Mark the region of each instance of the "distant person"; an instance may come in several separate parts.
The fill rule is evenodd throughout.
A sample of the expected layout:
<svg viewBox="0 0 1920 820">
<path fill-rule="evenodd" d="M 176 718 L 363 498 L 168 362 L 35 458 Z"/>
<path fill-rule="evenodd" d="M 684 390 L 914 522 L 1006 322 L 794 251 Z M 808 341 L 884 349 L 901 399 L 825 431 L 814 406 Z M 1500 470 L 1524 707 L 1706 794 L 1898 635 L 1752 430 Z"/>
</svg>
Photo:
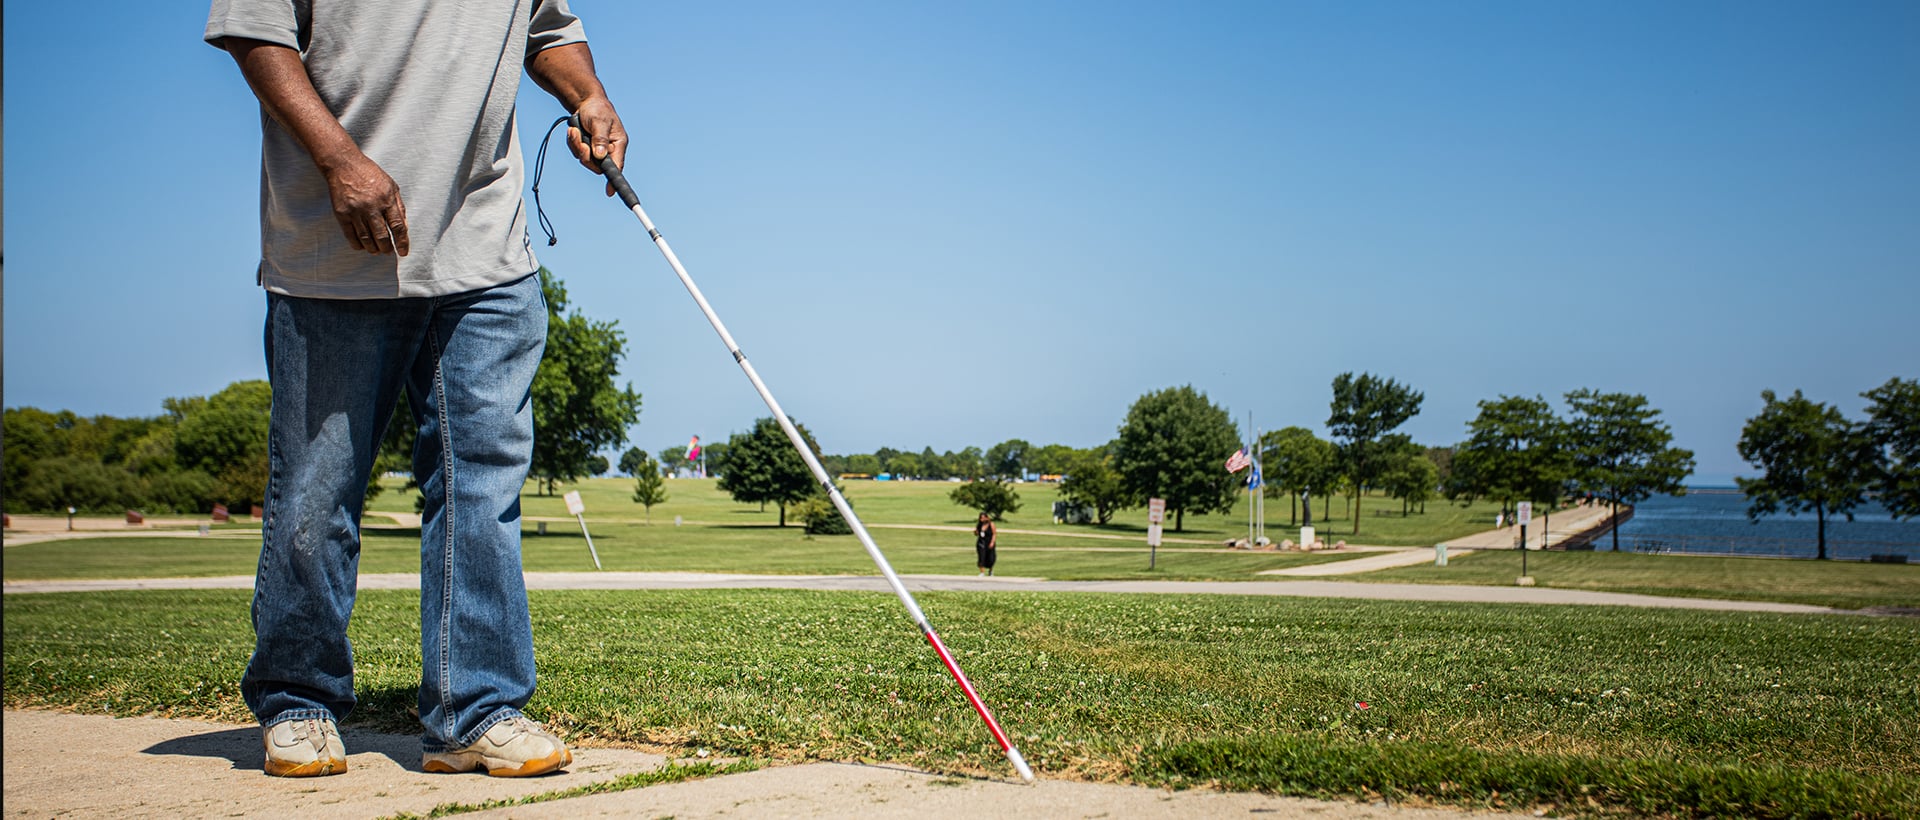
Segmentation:
<svg viewBox="0 0 1920 820">
<path fill-rule="evenodd" d="M 976 540 L 976 550 L 978 574 L 982 576 L 993 576 L 996 561 L 997 543 L 997 531 L 988 514 L 982 511 L 974 529 Z"/>
<path fill-rule="evenodd" d="M 626 133 L 596 73 L 582 27 L 565 0 L 388 0 L 212 0 L 204 40 L 230 53 L 261 105 L 260 284 L 266 292 L 265 347 L 272 392 L 265 515 L 251 617 L 257 641 L 241 682 L 242 697 L 263 728 L 266 774 L 299 777 L 343 773 L 348 762 L 336 725 L 356 704 L 353 655 L 346 631 L 356 595 L 362 502 L 383 430 L 404 389 L 418 434 L 413 467 L 424 497 L 421 533 L 421 679 L 418 690 L 424 771 L 520 776 L 557 771 L 573 760 L 564 742 L 520 713 L 536 688 L 533 638 L 521 561 L 519 492 L 530 469 L 534 430 L 529 390 L 544 350 L 547 315 L 522 203 L 524 172 L 514 113 L 523 70 L 583 122 L 591 138 L 570 129 L 567 145 L 582 164 L 624 160 Z"/>
</svg>

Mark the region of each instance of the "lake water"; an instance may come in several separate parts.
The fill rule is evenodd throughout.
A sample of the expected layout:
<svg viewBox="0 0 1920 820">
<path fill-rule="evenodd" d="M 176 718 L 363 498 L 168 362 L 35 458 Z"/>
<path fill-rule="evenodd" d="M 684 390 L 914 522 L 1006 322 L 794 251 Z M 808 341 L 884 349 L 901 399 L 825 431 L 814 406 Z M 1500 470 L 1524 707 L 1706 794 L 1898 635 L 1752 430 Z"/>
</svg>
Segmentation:
<svg viewBox="0 0 1920 820">
<path fill-rule="evenodd" d="M 1816 553 L 1817 522 L 1811 512 L 1795 516 L 1779 514 L 1748 521 L 1746 497 L 1734 488 L 1698 488 L 1681 497 L 1656 496 L 1638 504 L 1633 518 L 1620 527 L 1621 550 L 1721 553 L 1813 557 Z M 1920 519 L 1896 520 L 1879 504 L 1871 502 L 1855 509 L 1852 522 L 1840 516 L 1830 516 L 1827 523 L 1828 554 L 1831 558 L 1861 560 L 1877 554 L 1904 554 L 1909 562 L 1920 562 Z M 1594 544 L 1596 549 L 1610 549 L 1611 537 L 1604 536 Z"/>
</svg>

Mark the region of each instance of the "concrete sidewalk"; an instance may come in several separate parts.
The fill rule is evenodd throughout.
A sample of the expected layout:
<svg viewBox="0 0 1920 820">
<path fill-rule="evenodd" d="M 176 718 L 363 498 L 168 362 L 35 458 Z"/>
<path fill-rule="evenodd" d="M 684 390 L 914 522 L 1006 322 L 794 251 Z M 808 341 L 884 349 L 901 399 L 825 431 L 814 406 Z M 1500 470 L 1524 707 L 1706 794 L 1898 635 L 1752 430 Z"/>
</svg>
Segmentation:
<svg viewBox="0 0 1920 820">
<path fill-rule="evenodd" d="M 1453 602 L 1631 606 L 1665 608 L 1817 614 L 1846 613 L 1824 607 L 1781 603 L 1668 597 L 1534 587 L 1370 583 L 1302 580 L 1229 582 L 1203 581 L 1056 581 L 1015 577 L 908 575 L 901 578 L 910 591 L 974 591 L 1208 594 Z M 524 574 L 529 590 L 798 589 L 886 592 L 890 589 L 880 576 L 799 576 L 687 573 L 600 572 L 537 572 Z M 123 579 L 6 582 L 5 594 L 173 589 L 251 589 L 252 575 L 205 578 Z M 418 576 L 410 574 L 362 574 L 359 589 L 419 589 Z"/>
<path fill-rule="evenodd" d="M 1546 515 L 1536 513 L 1527 529 L 1527 549 L 1536 550 L 1562 543 L 1567 539 L 1604 523 L 1610 513 L 1606 505 L 1594 504 L 1580 506 Z M 1447 541 L 1448 549 L 1515 549 L 1521 530 L 1518 525 L 1511 525 Z"/>
<path fill-rule="evenodd" d="M 1435 560 L 1435 550 L 1425 547 L 1381 548 L 1378 554 L 1347 560 L 1258 572 L 1263 576 L 1316 577 L 1359 574 L 1374 571 L 1429 563 Z M 1471 548 L 1449 551 L 1449 559 L 1472 553 Z"/>
<path fill-rule="evenodd" d="M 575 762 L 567 771 L 546 777 L 518 779 L 426 774 L 420 770 L 417 737 L 344 729 L 350 770 L 337 776 L 295 779 L 270 778 L 261 771 L 261 741 L 258 727 L 158 718 L 117 718 L 29 710 L 4 713 L 4 797 L 6 818 L 75 817 L 126 818 L 230 817 L 372 818 L 407 813 L 424 816 L 440 805 L 518 800 L 611 781 L 629 773 L 657 770 L 669 761 L 658 754 L 615 748 L 575 748 Z M 898 766 L 824 763 L 775 767 L 744 773 L 495 809 L 468 816 L 495 818 L 658 817 L 691 818 L 1079 818 L 1112 817 L 1179 818 L 1377 818 L 1381 820 L 1447 820 L 1496 815 L 1196 790 L 1176 792 L 1136 786 L 1043 780 L 1030 786 L 1014 780 L 942 776 Z"/>
</svg>

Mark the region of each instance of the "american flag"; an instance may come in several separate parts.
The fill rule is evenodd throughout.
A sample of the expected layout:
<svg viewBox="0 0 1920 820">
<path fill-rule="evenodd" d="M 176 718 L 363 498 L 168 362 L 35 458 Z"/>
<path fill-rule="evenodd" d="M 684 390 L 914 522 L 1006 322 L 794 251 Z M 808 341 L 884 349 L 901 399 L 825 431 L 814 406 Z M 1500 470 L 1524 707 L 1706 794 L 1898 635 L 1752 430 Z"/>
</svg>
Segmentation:
<svg viewBox="0 0 1920 820">
<path fill-rule="evenodd" d="M 1225 466 L 1230 473 L 1234 473 L 1249 466 L 1251 461 L 1244 448 L 1236 451 L 1227 461 Z"/>
</svg>

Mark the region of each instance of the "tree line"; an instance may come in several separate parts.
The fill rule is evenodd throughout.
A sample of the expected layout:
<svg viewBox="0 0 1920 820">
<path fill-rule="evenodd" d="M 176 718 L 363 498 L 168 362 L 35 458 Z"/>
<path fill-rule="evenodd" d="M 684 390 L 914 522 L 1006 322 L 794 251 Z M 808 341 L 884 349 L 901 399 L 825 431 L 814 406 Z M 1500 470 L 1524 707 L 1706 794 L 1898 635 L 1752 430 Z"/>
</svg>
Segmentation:
<svg viewBox="0 0 1920 820">
<path fill-rule="evenodd" d="M 804 426 L 796 425 L 831 476 L 861 474 L 969 482 L 951 494 L 956 503 L 999 517 L 1020 507 L 1014 481 L 1034 475 L 1059 477 L 1061 499 L 1090 508 L 1097 524 L 1160 497 L 1179 532 L 1188 513 L 1230 512 L 1250 478 L 1225 470 L 1226 457 L 1250 448 L 1268 498 L 1288 497 L 1290 521 L 1314 522 L 1311 503 L 1342 497 L 1358 535 L 1367 493 L 1384 493 L 1409 516 L 1432 500 L 1551 503 L 1586 493 L 1617 507 L 1660 494 L 1681 494 L 1695 464 L 1692 451 L 1672 446 L 1672 431 L 1643 395 L 1582 389 L 1566 393 L 1564 417 L 1542 396 L 1501 396 L 1480 402 L 1463 440 L 1448 446 L 1421 445 L 1397 430 L 1420 412 L 1425 394 L 1387 377 L 1343 372 L 1332 381 L 1325 440 L 1301 425 L 1266 432 L 1247 444 L 1228 412 L 1188 385 L 1146 393 L 1129 406 L 1111 441 L 1087 449 L 1015 439 L 943 452 L 884 448 L 865 454 L 824 455 Z M 211 396 L 166 399 L 160 416 L 142 418 L 88 417 L 27 407 L 4 410 L 4 501 L 9 511 L 206 512 L 218 503 L 242 512 L 265 496 L 270 388 L 264 381 L 242 381 Z M 1895 378 L 1867 393 L 1867 418 L 1857 421 L 1796 391 L 1786 399 L 1763 391 L 1764 409 L 1743 428 L 1738 451 L 1763 474 L 1738 483 L 1750 500 L 1749 517 L 1810 512 L 1819 521 L 1819 556 L 1825 558 L 1825 522 L 1832 516 L 1848 517 L 1871 496 L 1901 519 L 1920 515 L 1920 382 Z M 626 342 L 615 323 L 592 321 L 571 308 L 561 280 L 539 271 L 549 310 L 547 349 L 531 392 L 537 426 L 532 475 L 543 492 L 612 467 L 600 452 L 622 445 L 641 408 L 641 394 L 613 382 Z M 704 446 L 702 461 L 723 490 L 742 503 L 778 504 L 783 526 L 792 507 L 811 530 L 839 531 L 845 526 L 772 418 L 762 418 L 749 430 Z M 649 510 L 668 498 L 660 477 L 688 464 L 686 447 L 671 447 L 654 458 L 634 447 L 621 454 L 619 468 L 636 478 L 634 500 Z M 382 440 L 368 498 L 380 492 L 379 474 L 410 470 L 414 426 L 403 398 Z"/>
<path fill-rule="evenodd" d="M 1920 381 L 1895 378 L 1860 395 L 1868 400 L 1865 420 L 1850 420 L 1836 407 L 1806 398 L 1799 390 L 1784 399 L 1771 390 L 1763 391 L 1764 409 L 1745 424 L 1737 446 L 1741 456 L 1763 472 L 1758 478 L 1736 480 L 1749 502 L 1749 519 L 1780 513 L 1814 513 L 1817 523 L 1818 558 L 1826 559 L 1826 523 L 1836 514 L 1851 521 L 1855 510 L 1873 496 L 1895 518 L 1910 519 L 1920 515 Z"/>
<path fill-rule="evenodd" d="M 1463 504 L 1483 499 L 1498 502 L 1504 513 L 1523 501 L 1547 506 L 1582 495 L 1604 501 L 1615 510 L 1659 494 L 1681 495 L 1696 464 L 1693 451 L 1674 446 L 1672 430 L 1644 395 L 1581 389 L 1564 394 L 1564 414 L 1542 396 L 1503 396 L 1481 401 L 1460 442 L 1444 446 L 1421 445 L 1397 430 L 1419 413 L 1425 395 L 1409 386 L 1374 374 L 1343 373 L 1332 380 L 1326 440 L 1301 425 L 1265 432 L 1253 446 L 1267 498 L 1289 497 L 1289 520 L 1314 523 L 1311 504 L 1342 497 L 1357 535 L 1364 521 L 1359 511 L 1367 493 L 1378 492 L 1400 502 L 1400 515 L 1411 515 L 1436 498 Z M 831 475 L 888 473 L 905 478 L 969 480 L 950 494 L 955 503 L 997 517 L 1020 508 L 1011 480 L 1036 474 L 1060 476 L 1059 496 L 1092 509 L 1094 522 L 1107 525 L 1116 513 L 1162 498 L 1178 532 L 1187 513 L 1230 512 L 1250 479 L 1225 470 L 1226 457 L 1247 444 L 1228 412 L 1188 385 L 1146 393 L 1130 406 L 1113 440 L 1095 447 L 1035 446 L 1021 439 L 940 454 L 885 448 L 870 454 L 824 455 L 807 439 Z M 1855 423 L 1798 395 L 1782 401 L 1767 391 L 1765 410 L 1747 424 L 1739 449 L 1765 475 L 1739 481 L 1751 500 L 1750 516 L 1811 511 L 1823 521 L 1820 554 L 1824 558 L 1824 517 L 1846 514 L 1874 494 L 1898 517 L 1919 515 L 1920 389 L 1912 380 L 1895 379 L 1864 395 L 1871 400 L 1868 419 Z M 781 504 L 783 508 L 822 496 L 772 419 L 760 419 L 752 430 L 706 448 L 708 469 L 738 501 Z M 662 452 L 663 466 L 684 461 L 684 447 Z M 654 463 L 634 449 L 621 465 Z"/>
<path fill-rule="evenodd" d="M 917 452 L 883 446 L 871 454 L 820 454 L 822 465 L 832 475 L 888 476 L 916 480 L 976 479 L 993 478 L 1011 480 L 1032 476 L 1064 474 L 1076 449 L 1055 443 L 1036 448 L 1025 440 L 1016 438 L 985 448 L 970 445 L 957 451 L 936 452 L 930 445 Z M 689 448 L 681 444 L 661 450 L 655 459 L 636 447 L 623 452 L 618 464 L 627 475 L 638 475 L 638 465 L 648 463 L 669 474 L 693 467 L 696 462 L 688 459 Z M 699 461 L 709 477 L 722 477 L 734 461 L 736 439 L 740 434 L 735 434 L 726 441 L 701 444 Z"/>
<path fill-rule="evenodd" d="M 232 383 L 212 396 L 165 399 L 160 416 L 128 418 L 21 407 L 4 410 L 4 499 L 8 512 L 89 512 L 206 513 L 219 504 L 241 514 L 264 500 L 268 469 L 268 423 L 272 390 L 265 380 L 249 380 Z M 625 354 L 625 337 L 614 322 L 593 321 L 570 307 L 563 283 L 543 267 L 538 274 L 549 312 L 545 353 L 531 389 L 536 431 L 531 475 L 544 490 L 608 469 L 597 452 L 626 443 L 627 428 L 638 419 L 642 396 L 631 388 L 614 385 L 618 364 Z M 410 472 L 415 426 L 403 395 L 383 436 L 366 494 L 369 500 L 378 494 L 383 472 Z"/>
</svg>

